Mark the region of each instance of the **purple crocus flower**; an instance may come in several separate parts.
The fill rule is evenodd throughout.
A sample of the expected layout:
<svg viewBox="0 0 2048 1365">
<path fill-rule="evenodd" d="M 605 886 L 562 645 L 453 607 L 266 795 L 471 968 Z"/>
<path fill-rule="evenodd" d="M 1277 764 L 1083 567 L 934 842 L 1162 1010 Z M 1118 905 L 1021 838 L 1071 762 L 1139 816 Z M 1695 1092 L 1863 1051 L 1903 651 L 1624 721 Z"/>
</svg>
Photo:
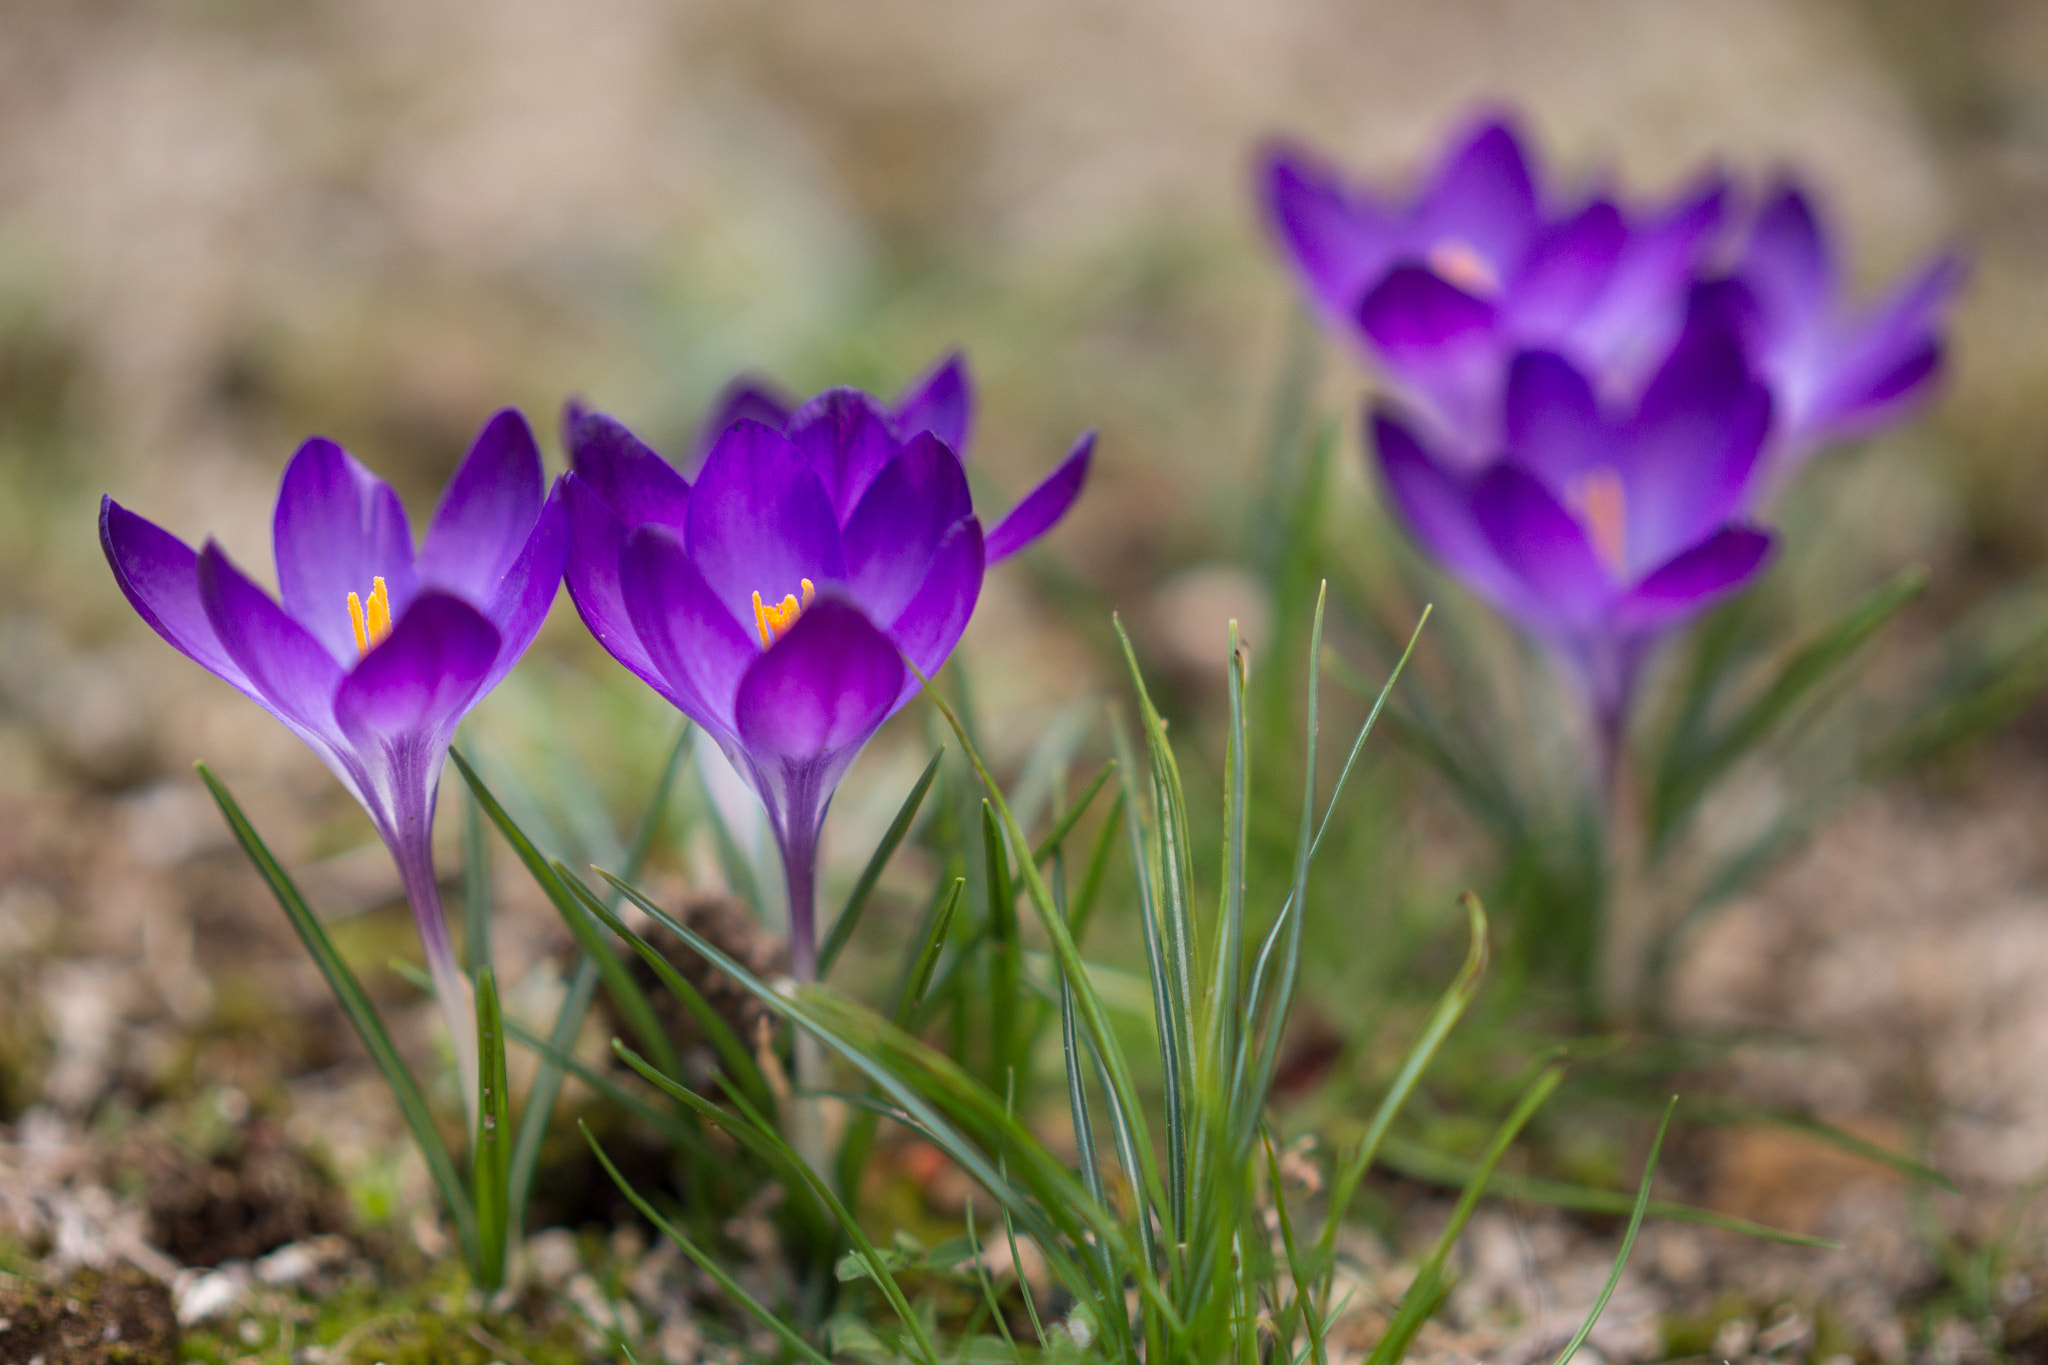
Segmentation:
<svg viewBox="0 0 2048 1365">
<path fill-rule="evenodd" d="M 1636 402 L 1618 407 L 1602 398 L 1589 375 L 1555 352 L 1527 351 L 1513 360 L 1506 388 L 1506 441 L 1497 458 L 1476 473 L 1435 453 L 1407 426 L 1383 412 L 1372 419 L 1374 444 L 1393 507 L 1422 548 L 1448 571 L 1555 651 L 1581 681 L 1594 712 L 1607 763 L 1611 764 L 1640 664 L 1658 635 L 1749 583 L 1764 567 L 1773 538 L 1743 520 L 1770 420 L 1770 394 L 1749 372 L 1739 345 L 1726 329 L 1696 318 Z"/>
<path fill-rule="evenodd" d="M 506 675 L 537 633 L 562 580 L 568 540 L 559 487 L 547 498 L 541 456 L 524 417 L 509 409 L 489 419 L 449 484 L 417 555 L 404 509 L 392 489 L 330 440 L 305 442 L 285 470 L 274 517 L 274 545 L 281 604 L 243 573 L 211 538 L 200 551 L 106 497 L 101 503 L 102 546 L 118 583 L 138 613 L 171 645 L 257 702 L 309 745 L 364 808 L 392 854 L 413 912 L 472 1107 L 476 1096 L 477 1046 L 467 987 L 453 956 L 432 862 L 431 830 L 441 769 L 459 721 Z"/>
<path fill-rule="evenodd" d="M 1960 257 L 1947 251 L 1936 255 L 1872 307 L 1859 311 L 1846 302 L 1840 263 L 1812 203 L 1801 189 L 1787 182 L 1771 193 L 1754 221 L 1734 277 L 1703 286 L 1703 295 L 1741 328 L 1757 369 L 1772 388 L 1776 407 L 1773 463 L 1779 476 L 1827 444 L 1868 433 L 1892 421 L 1930 390 L 1942 364 L 1942 314 L 1965 274 Z"/>
<path fill-rule="evenodd" d="M 618 660 L 703 727 L 762 798 L 783 855 L 789 888 L 792 972 L 801 980 L 814 976 L 816 840 L 836 785 L 864 743 L 920 687 L 905 658 L 928 677 L 947 660 L 977 601 L 985 567 L 1024 548 L 1058 522 L 1082 488 L 1093 451 L 1092 433 L 985 538 L 953 443 L 965 435 L 971 404 L 964 369 L 952 361 L 892 409 L 853 389 L 828 390 L 798 407 L 780 426 L 740 419 L 718 436 L 693 484 L 609 416 L 571 409 L 567 422 L 573 469 L 566 486 L 571 536 L 569 591 L 589 628 Z"/>
<path fill-rule="evenodd" d="M 905 437 L 928 429 L 946 443 L 964 462 L 968 458 L 974 403 L 972 380 L 963 356 L 956 350 L 947 354 L 925 374 L 905 388 L 887 410 L 891 426 Z M 786 427 L 800 404 L 772 380 L 756 374 L 742 374 L 723 387 L 697 430 L 687 471 L 694 477 L 721 436 L 738 421 L 753 420 L 780 431 Z M 578 409 L 571 407 L 569 418 L 572 425 Z"/>
<path fill-rule="evenodd" d="M 1499 414 L 1509 363 L 1524 349 L 1554 350 L 1594 377 L 1603 395 L 1633 391 L 1670 348 L 1682 323 L 1693 270 L 1721 220 L 1728 190 L 1722 176 L 1710 172 L 1667 204 L 1638 210 L 1597 195 L 1568 208 L 1548 204 L 1512 123 L 1493 115 L 1455 137 L 1420 191 L 1405 203 L 1347 181 L 1310 153 L 1284 145 L 1268 151 L 1261 163 L 1262 198 L 1271 229 L 1328 327 L 1365 346 L 1434 436 L 1444 456 L 1470 468 L 1485 460 L 1503 438 Z"/>
</svg>

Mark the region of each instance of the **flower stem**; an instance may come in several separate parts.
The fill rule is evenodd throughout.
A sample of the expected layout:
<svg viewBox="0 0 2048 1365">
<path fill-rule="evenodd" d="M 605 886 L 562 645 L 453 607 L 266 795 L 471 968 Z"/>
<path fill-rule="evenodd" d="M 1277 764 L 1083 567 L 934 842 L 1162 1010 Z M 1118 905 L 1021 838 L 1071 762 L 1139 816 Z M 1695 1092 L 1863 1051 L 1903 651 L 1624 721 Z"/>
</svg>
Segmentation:
<svg viewBox="0 0 2048 1365">
<path fill-rule="evenodd" d="M 441 1011 L 449 1031 L 470 1130 L 474 1134 L 478 1118 L 479 1048 L 471 984 L 457 963 L 448 932 L 433 864 L 430 836 L 422 830 L 417 837 L 390 839 L 391 850 L 414 918 Z"/>
<path fill-rule="evenodd" d="M 814 820 L 793 820 L 782 849 L 788 891 L 790 974 L 799 985 L 812 984 L 817 978 L 816 929 L 816 865 L 818 822 Z M 809 1031 L 797 1027 L 793 1037 L 793 1088 L 787 1125 L 789 1142 L 814 1172 L 829 1180 L 831 1174 L 821 1097 L 816 1093 L 825 1080 L 825 1060 L 821 1044 Z"/>
</svg>

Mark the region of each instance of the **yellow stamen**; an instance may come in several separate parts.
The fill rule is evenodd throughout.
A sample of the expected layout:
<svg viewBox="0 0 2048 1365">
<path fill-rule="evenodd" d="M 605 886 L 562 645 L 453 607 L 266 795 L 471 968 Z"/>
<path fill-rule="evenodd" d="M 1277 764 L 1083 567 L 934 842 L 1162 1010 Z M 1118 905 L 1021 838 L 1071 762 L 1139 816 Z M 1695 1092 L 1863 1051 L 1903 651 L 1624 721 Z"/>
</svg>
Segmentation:
<svg viewBox="0 0 2048 1365">
<path fill-rule="evenodd" d="M 764 649 L 769 648 L 791 628 L 804 609 L 811 605 L 815 597 L 815 587 L 811 579 L 800 579 L 801 601 L 796 594 L 787 594 L 780 603 L 766 604 L 757 590 L 751 597 L 758 631 Z"/>
<path fill-rule="evenodd" d="M 1626 575 L 1626 491 L 1619 474 L 1611 467 L 1600 467 L 1581 476 L 1571 486 L 1569 500 L 1582 517 L 1594 549 L 1607 567 L 1619 578 Z"/>
<path fill-rule="evenodd" d="M 1468 292 L 1484 296 L 1498 292 L 1500 281 L 1494 270 L 1469 244 L 1457 239 L 1449 239 L 1437 244 L 1427 255 L 1428 264 L 1435 272 L 1449 282 Z"/>
<path fill-rule="evenodd" d="M 392 622 L 389 592 L 385 579 L 376 575 L 367 603 L 354 592 L 348 593 L 348 604 L 355 641 L 361 658 L 391 634 Z"/>
</svg>

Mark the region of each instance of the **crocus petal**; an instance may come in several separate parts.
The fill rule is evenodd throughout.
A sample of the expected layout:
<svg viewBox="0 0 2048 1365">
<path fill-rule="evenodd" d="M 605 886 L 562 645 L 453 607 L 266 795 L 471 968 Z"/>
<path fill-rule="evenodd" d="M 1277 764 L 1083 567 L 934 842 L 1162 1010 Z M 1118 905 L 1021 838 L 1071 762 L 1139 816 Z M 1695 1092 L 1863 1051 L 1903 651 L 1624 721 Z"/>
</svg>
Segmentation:
<svg viewBox="0 0 2048 1365">
<path fill-rule="evenodd" d="M 629 529 L 579 476 L 573 472 L 564 478 L 563 491 L 570 545 L 566 576 L 572 601 L 588 629 L 614 658 L 658 691 L 665 691 L 665 681 L 639 638 L 627 608 L 621 582 L 621 560 Z"/>
<path fill-rule="evenodd" d="M 1065 514 L 1082 491 L 1091 465 L 1096 436 L 1092 430 L 1083 434 L 1065 459 L 1005 516 L 986 540 L 986 561 L 991 564 L 1015 554 L 1051 529 Z"/>
<path fill-rule="evenodd" d="M 1447 156 L 1416 209 L 1415 224 L 1427 251 L 1440 245 L 1459 244 L 1475 252 L 1502 280 L 1518 268 L 1537 224 L 1538 208 L 1532 174 L 1516 133 L 1503 119 L 1484 121 Z"/>
<path fill-rule="evenodd" d="M 1756 220 L 1739 272 L 1757 289 L 1767 307 L 1776 312 L 1809 312 L 1825 308 L 1836 286 L 1835 269 L 1825 239 L 1810 202 L 1798 187 L 1786 183 L 1777 188 Z"/>
<path fill-rule="evenodd" d="M 1643 373 L 1666 352 L 1680 329 L 1687 287 L 1723 218 L 1730 191 L 1726 175 L 1714 169 L 1677 197 L 1673 206 L 1633 229 L 1600 298 L 1571 331 L 1573 353 L 1599 370 L 1631 377 Z"/>
<path fill-rule="evenodd" d="M 220 642 L 199 595 L 196 553 L 176 537 L 114 502 L 110 497 L 102 497 L 100 530 L 103 549 L 123 593 L 143 619 L 174 648 L 242 691 L 255 696 L 253 685 Z"/>
<path fill-rule="evenodd" d="M 1627 494 L 1627 552 L 1632 572 L 1658 564 L 1738 514 L 1747 497 L 1770 423 L 1771 401 L 1767 389 L 1750 375 L 1739 343 L 1722 328 L 1691 327 L 1645 392 L 1628 443 L 1628 460 L 1622 472 Z"/>
<path fill-rule="evenodd" d="M 1496 439 L 1491 409 L 1497 377 L 1499 348 L 1495 334 L 1495 308 L 1491 303 L 1464 292 L 1427 269 L 1410 265 L 1395 268 L 1368 294 L 1359 307 L 1357 321 L 1378 350 L 1383 361 L 1457 438 L 1467 453 L 1486 449 Z"/>
<path fill-rule="evenodd" d="M 985 550 L 979 520 L 971 515 L 959 519 L 943 538 L 929 562 L 925 578 L 888 630 L 899 649 L 928 677 L 942 667 L 963 632 L 977 602 L 985 568 Z M 919 688 L 913 674 L 905 679 L 905 690 L 899 705 Z"/>
<path fill-rule="evenodd" d="M 891 712 L 900 694 L 905 671 L 897 647 L 852 603 L 827 596 L 814 603 L 774 647 L 761 654 L 741 681 L 734 706 L 739 738 L 752 762 L 769 776 L 795 778 L 799 769 L 829 790 L 855 752 Z"/>
<path fill-rule="evenodd" d="M 896 454 L 901 445 L 887 415 L 871 397 L 856 389 L 840 388 L 823 392 L 802 406 L 786 425 L 786 434 L 825 488 L 838 524 L 843 525 L 869 487 Z"/>
<path fill-rule="evenodd" d="M 545 483 L 540 451 L 524 416 L 509 407 L 488 420 L 448 485 L 426 535 L 416 566 L 421 581 L 479 603 L 492 600 L 500 581 L 524 549 L 542 505 Z"/>
<path fill-rule="evenodd" d="M 569 548 L 569 533 L 563 477 L 557 480 L 512 563 L 484 603 L 485 614 L 500 634 L 502 642 L 498 660 L 482 687 L 486 691 L 494 687 L 510 670 L 531 643 L 551 608 L 563 580 Z"/>
<path fill-rule="evenodd" d="M 367 600 L 376 577 L 384 577 L 394 613 L 402 611 L 415 590 L 413 541 L 404 509 L 392 489 L 332 441 L 317 437 L 304 443 L 285 470 L 274 517 L 274 543 L 280 593 L 285 610 L 305 626 L 338 664 L 353 663 L 357 651 L 347 598 L 352 591 Z"/>
<path fill-rule="evenodd" d="M 745 631 L 734 619 L 674 535 L 663 527 L 639 527 L 627 537 L 619 567 L 630 625 L 654 672 L 647 680 L 671 702 L 716 735 L 731 736 L 734 731 L 732 704 L 740 679 L 763 652 L 759 640 Z"/>
<path fill-rule="evenodd" d="M 973 384 L 964 356 L 956 350 L 947 354 L 928 374 L 907 388 L 895 403 L 890 417 L 898 438 L 906 441 L 927 430 L 948 446 L 963 463 L 967 456 L 974 406 Z"/>
<path fill-rule="evenodd" d="M 1470 490 L 1462 480 L 1444 468 L 1405 426 L 1382 412 L 1371 416 L 1371 440 L 1391 502 L 1414 540 L 1444 569 L 1501 610 L 1521 616 L 1527 608 L 1524 586 L 1505 566 L 1473 514 Z"/>
<path fill-rule="evenodd" d="M 1560 355 L 1536 350 L 1518 355 L 1510 368 L 1505 405 L 1508 448 L 1514 461 L 1537 475 L 1556 492 L 1564 493 L 1575 479 L 1593 469 L 1616 466 L 1615 437 L 1603 421 L 1591 382 Z"/>
<path fill-rule="evenodd" d="M 501 639 L 498 631 L 478 610 L 453 595 L 429 589 L 422 591 L 395 622 L 391 634 L 346 675 L 334 694 L 334 711 L 341 728 L 359 752 L 372 752 L 415 737 L 444 741 L 482 694 L 481 687 L 499 658 Z"/>
<path fill-rule="evenodd" d="M 1540 343 L 1562 336 L 1594 306 L 1608 286 L 1629 237 L 1620 213 L 1612 203 L 1596 201 L 1569 219 L 1545 230 L 1537 239 L 1509 296 L 1508 323 L 1517 335 Z"/>
<path fill-rule="evenodd" d="M 237 568 L 211 539 L 198 555 L 196 574 L 200 600 L 221 645 L 247 680 L 249 694 L 312 743 L 332 743 L 336 737 L 332 701 L 344 670 L 321 642 Z"/>
<path fill-rule="evenodd" d="M 1703 610 L 1749 583 L 1763 568 L 1774 544 L 1770 533 L 1744 526 L 1728 526 L 1654 570 L 1624 596 L 1616 612 L 1616 626 L 1622 630 L 1646 632 L 1669 626 Z"/>
<path fill-rule="evenodd" d="M 1367 200 L 1342 188 L 1336 175 L 1309 154 L 1293 147 L 1277 146 L 1266 150 L 1260 161 L 1260 182 L 1266 215 L 1272 231 L 1309 286 L 1312 299 L 1333 321 L 1347 324 L 1361 294 L 1385 269 L 1395 249 L 1394 228 L 1387 214 Z"/>
<path fill-rule="evenodd" d="M 779 430 L 788 424 L 795 403 L 772 381 L 759 375 L 743 374 L 730 381 L 719 393 L 699 426 L 692 444 L 690 464 L 692 471 L 700 468 L 719 438 L 739 421 L 748 420 Z"/>
<path fill-rule="evenodd" d="M 1583 629 L 1595 624 L 1615 598 L 1616 586 L 1578 521 L 1540 481 L 1521 469 L 1502 462 L 1483 474 L 1473 488 L 1472 513 L 1503 564 L 1523 582 L 1530 604 L 1541 614 L 1527 623 L 1540 630 L 1547 624 Z"/>
<path fill-rule="evenodd" d="M 684 530 L 691 485 L 670 464 L 614 418 L 599 412 L 575 412 L 565 421 L 572 468 L 579 479 L 622 522 L 630 526 L 649 522 Z"/>
<path fill-rule="evenodd" d="M 1851 339 L 1838 349 L 1807 419 L 1812 426 L 1835 428 L 1830 434 L 1846 434 L 1871 427 L 1891 416 L 1902 403 L 1912 398 L 1939 369 L 1942 351 L 1937 318 L 1963 280 L 1964 267 L 1960 257 L 1945 253 L 1900 286 L 1854 330 Z"/>
<path fill-rule="evenodd" d="M 784 436 L 754 422 L 741 422 L 721 438 L 705 466 L 689 503 L 686 541 L 690 558 L 737 623 L 751 626 L 753 593 L 772 603 L 797 591 L 806 577 L 819 588 L 845 579 L 844 551 L 833 506 L 811 462 Z"/>
<path fill-rule="evenodd" d="M 844 535 L 848 590 L 874 621 L 893 621 L 923 582 L 935 550 L 955 523 L 972 513 L 972 499 L 963 470 L 952 450 L 931 432 L 920 432 L 875 480 L 846 525 Z"/>
</svg>

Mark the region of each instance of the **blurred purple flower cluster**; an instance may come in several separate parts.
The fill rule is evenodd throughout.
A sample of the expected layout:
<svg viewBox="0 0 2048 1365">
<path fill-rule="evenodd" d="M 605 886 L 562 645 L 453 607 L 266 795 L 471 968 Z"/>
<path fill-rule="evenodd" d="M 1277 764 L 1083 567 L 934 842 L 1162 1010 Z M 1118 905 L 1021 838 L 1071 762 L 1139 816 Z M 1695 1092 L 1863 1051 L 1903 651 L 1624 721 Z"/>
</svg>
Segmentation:
<svg viewBox="0 0 2048 1365">
<path fill-rule="evenodd" d="M 1943 254 L 1869 308 L 1849 301 L 1835 250 L 1804 190 L 1783 182 L 1745 214 L 1727 177 L 1711 171 L 1664 203 L 1632 204 L 1602 189 L 1574 196 L 1543 185 L 1510 119 L 1489 115 L 1458 135 L 1411 199 L 1354 183 L 1299 147 L 1273 147 L 1261 161 L 1261 192 L 1270 227 L 1323 321 L 1375 360 L 1394 397 L 1369 420 L 1389 499 L 1413 536 L 1441 565 L 1560 654 L 1580 679 L 1609 740 L 1623 723 L 1642 657 L 1661 632 L 1750 583 L 1769 559 L 1772 536 L 1753 525 L 1764 499 L 1819 448 L 1891 422 L 1928 389 L 1942 363 L 1941 316 L 1962 275 L 1958 259 Z"/>
</svg>

